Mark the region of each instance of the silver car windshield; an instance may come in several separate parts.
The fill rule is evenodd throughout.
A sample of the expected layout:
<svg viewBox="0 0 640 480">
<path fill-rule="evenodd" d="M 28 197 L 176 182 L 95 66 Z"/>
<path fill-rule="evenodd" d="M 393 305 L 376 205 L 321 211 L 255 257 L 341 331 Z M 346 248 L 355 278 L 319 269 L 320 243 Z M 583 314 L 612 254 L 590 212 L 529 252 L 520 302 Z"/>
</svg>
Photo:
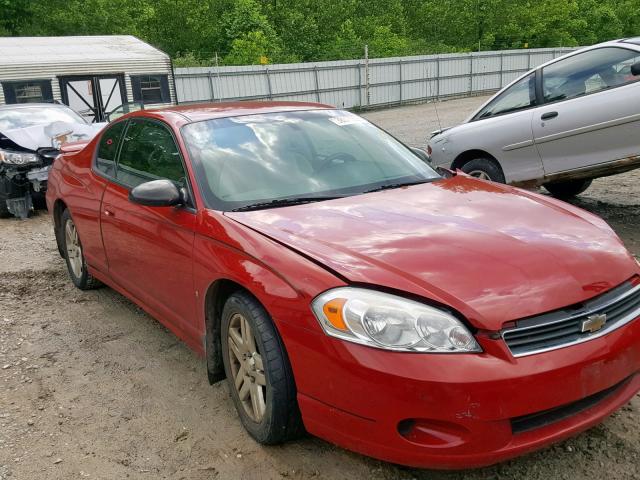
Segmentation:
<svg viewBox="0 0 640 480">
<path fill-rule="evenodd" d="M 358 194 L 374 190 L 427 182 L 441 177 L 407 147 L 385 132 L 358 116 L 341 110 L 317 110 L 241 116 L 204 121 L 186 125 L 182 130 L 205 200 L 210 208 L 221 210 L 248 209 L 266 202 L 278 203 L 278 199 L 310 201 Z"/>
<path fill-rule="evenodd" d="M 21 106 L 14 109 L 0 109 L 0 132 L 3 131 L 31 127 L 39 125 L 47 125 L 57 121 L 86 124 L 86 121 L 72 110 L 67 108 L 59 107 L 36 106 L 32 107 L 23 107 Z"/>
</svg>

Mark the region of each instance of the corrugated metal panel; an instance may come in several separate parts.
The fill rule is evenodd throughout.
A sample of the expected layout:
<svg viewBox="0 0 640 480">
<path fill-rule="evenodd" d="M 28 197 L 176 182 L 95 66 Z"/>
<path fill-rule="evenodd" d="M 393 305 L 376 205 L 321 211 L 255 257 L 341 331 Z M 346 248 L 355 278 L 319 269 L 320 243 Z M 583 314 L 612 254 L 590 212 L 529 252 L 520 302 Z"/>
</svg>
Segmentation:
<svg viewBox="0 0 640 480">
<path fill-rule="evenodd" d="M 441 97 L 466 95 L 498 90 L 530 69 L 573 49 L 559 49 L 511 50 L 507 51 L 434 55 L 373 59 L 369 61 L 369 91 L 367 96 L 364 60 L 357 60 L 288 64 L 262 66 L 258 65 L 225 67 L 188 68 L 176 70 L 176 83 L 179 102 L 190 102 L 253 99 L 262 99 L 318 101 L 335 105 L 345 108 L 375 106 L 421 101 Z"/>
</svg>

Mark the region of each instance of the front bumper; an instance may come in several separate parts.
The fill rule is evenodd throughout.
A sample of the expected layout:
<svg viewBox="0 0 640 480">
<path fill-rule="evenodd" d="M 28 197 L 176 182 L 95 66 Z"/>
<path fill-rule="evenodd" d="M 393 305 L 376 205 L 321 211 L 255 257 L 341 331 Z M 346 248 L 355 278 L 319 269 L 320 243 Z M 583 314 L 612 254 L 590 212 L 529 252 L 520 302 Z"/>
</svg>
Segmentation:
<svg viewBox="0 0 640 480">
<path fill-rule="evenodd" d="M 540 354 L 514 358 L 502 340 L 479 337 L 484 354 L 418 354 L 389 352 L 344 342 L 282 322 L 278 324 L 287 347 L 298 388 L 298 399 L 305 426 L 309 432 L 336 444 L 372 457 L 408 466 L 436 468 L 472 468 L 496 463 L 565 439 L 594 425 L 630 400 L 640 388 L 640 320 L 636 319 L 628 325 L 605 336 L 585 343 Z M 567 414 L 523 431 L 517 421 L 536 413 L 573 405 L 587 407 L 569 410 Z M 586 398 L 596 399 L 590 403 L 578 402 Z"/>
</svg>

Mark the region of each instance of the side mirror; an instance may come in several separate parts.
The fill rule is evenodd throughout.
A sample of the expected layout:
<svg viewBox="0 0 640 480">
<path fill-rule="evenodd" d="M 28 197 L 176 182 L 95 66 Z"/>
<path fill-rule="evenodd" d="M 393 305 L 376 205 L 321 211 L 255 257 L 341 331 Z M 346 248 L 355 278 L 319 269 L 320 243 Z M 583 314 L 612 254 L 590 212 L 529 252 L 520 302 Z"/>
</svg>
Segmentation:
<svg viewBox="0 0 640 480">
<path fill-rule="evenodd" d="M 632 75 L 636 76 L 640 76 L 640 62 L 637 62 L 631 66 L 631 71 Z"/>
<path fill-rule="evenodd" d="M 177 186 L 170 180 L 163 179 L 146 182 L 139 185 L 132 189 L 129 194 L 129 201 L 140 205 L 154 207 L 167 207 L 180 205 L 185 203 L 185 199 L 183 194 Z"/>
<path fill-rule="evenodd" d="M 427 153 L 423 150 L 419 148 L 415 147 L 410 147 L 413 153 L 418 157 L 424 162 L 428 164 L 430 163 L 430 159 Z"/>
</svg>

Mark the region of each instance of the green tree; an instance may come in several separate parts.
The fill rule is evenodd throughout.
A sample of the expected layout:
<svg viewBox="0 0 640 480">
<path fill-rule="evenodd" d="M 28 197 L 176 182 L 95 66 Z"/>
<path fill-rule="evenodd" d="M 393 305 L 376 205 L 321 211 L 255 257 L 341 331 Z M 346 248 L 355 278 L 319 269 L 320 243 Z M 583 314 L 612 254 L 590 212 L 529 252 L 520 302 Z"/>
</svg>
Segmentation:
<svg viewBox="0 0 640 480">
<path fill-rule="evenodd" d="M 0 35 L 71 35 L 126 34 L 135 35 L 170 54 L 178 65 L 208 65 L 216 53 L 226 64 L 257 63 L 264 56 L 271 62 L 362 58 L 364 45 L 369 44 L 371 57 L 462 51 L 585 45 L 620 37 L 640 35 L 640 0 L 308 0 L 0 0 Z"/>
<path fill-rule="evenodd" d="M 31 3 L 27 0 L 0 0 L 0 36 L 14 36 L 20 34 L 22 27 L 33 19 L 33 11 Z"/>
</svg>

